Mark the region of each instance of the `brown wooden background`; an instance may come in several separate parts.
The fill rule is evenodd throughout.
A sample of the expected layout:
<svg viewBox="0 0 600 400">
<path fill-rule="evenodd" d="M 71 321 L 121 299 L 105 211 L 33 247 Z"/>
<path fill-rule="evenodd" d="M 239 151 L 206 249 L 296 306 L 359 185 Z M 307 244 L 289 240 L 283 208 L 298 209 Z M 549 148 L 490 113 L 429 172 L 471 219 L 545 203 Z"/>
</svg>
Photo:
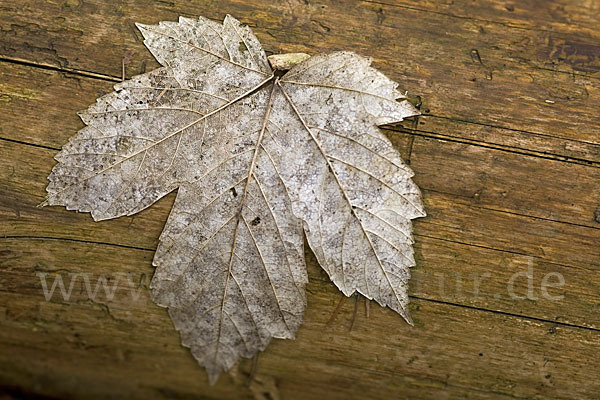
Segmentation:
<svg viewBox="0 0 600 400">
<path fill-rule="evenodd" d="M 600 398 L 600 0 L 439 0 L 326 1 L 322 0 L 163 0 L 20 0 L 0 2 L 0 391 L 8 398 L 34 397 L 175 399 L 204 398 L 309 399 L 489 398 L 548 399 Z M 151 259 L 174 196 L 133 217 L 93 224 L 91 217 L 56 207 L 38 209 L 56 152 L 82 125 L 76 114 L 119 81 L 123 58 L 129 58 L 127 77 L 157 67 L 133 22 L 147 23 L 199 15 L 221 20 L 227 12 L 252 26 L 266 49 L 272 52 L 352 50 L 375 58 L 375 66 L 409 91 L 425 115 L 416 122 L 386 131 L 415 170 L 429 216 L 415 222 L 417 262 L 411 287 L 413 328 L 392 312 L 372 304 L 368 320 L 360 298 L 351 332 L 355 300 L 347 298 L 334 322 L 326 325 L 341 296 L 308 253 L 310 279 L 306 317 L 296 341 L 274 341 L 259 358 L 254 379 L 249 382 L 252 360 L 244 360 L 213 387 L 208 387 L 205 374 L 180 343 L 166 312 L 150 302 L 146 289 L 153 272 Z M 92 286 L 100 276 L 122 278 L 113 301 L 100 294 L 91 300 L 80 278 L 68 302 L 57 293 L 45 302 L 38 273 L 47 272 L 49 284 L 59 275 L 68 283 L 73 273 L 90 273 Z M 513 274 L 526 271 L 531 264 L 535 299 L 512 299 L 507 288 Z M 547 291 L 563 300 L 551 301 L 541 291 L 542 278 L 551 271 L 562 274 L 565 284 Z M 528 281 L 521 275 L 515 282 L 515 294 L 526 295 Z M 139 287 L 140 298 L 134 302 L 130 294 Z"/>
</svg>

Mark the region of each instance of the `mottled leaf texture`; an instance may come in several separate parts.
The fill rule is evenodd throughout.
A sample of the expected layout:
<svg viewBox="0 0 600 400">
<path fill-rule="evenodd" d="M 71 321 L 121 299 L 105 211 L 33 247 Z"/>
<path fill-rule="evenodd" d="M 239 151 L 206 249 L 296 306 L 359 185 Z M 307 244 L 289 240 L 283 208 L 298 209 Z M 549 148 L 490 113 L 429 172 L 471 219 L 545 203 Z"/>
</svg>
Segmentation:
<svg viewBox="0 0 600 400">
<path fill-rule="evenodd" d="M 419 190 L 411 179 L 413 174 L 377 126 L 419 114 L 396 88 L 396 84 L 370 66 L 371 60 L 347 51 L 315 56 L 297 55 L 278 57 L 273 70 L 261 46 L 248 27 L 228 15 L 222 24 L 203 18 L 139 26 L 148 48 L 163 67 L 124 82 L 79 115 L 86 125 L 64 146 L 48 180 L 46 205 L 63 205 L 72 210 L 90 212 L 95 221 L 135 214 L 177 188 L 177 197 L 162 234 L 153 262 L 157 268 L 150 287 L 154 302 L 167 308 L 184 346 L 189 347 L 196 360 L 206 368 L 212 383 L 240 357 L 250 357 L 265 349 L 271 338 L 293 338 L 304 316 L 306 276 L 303 246 L 303 230 L 321 266 L 347 297 L 357 292 L 400 313 L 409 323 L 407 287 L 410 267 L 414 266 L 411 219 L 425 215 Z"/>
</svg>

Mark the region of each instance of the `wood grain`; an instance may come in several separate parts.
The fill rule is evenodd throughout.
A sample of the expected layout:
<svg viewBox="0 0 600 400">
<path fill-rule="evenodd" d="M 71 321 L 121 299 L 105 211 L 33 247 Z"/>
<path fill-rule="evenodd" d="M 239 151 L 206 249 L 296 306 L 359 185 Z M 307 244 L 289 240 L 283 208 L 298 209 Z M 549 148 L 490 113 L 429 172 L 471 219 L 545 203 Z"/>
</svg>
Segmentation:
<svg viewBox="0 0 600 400">
<path fill-rule="evenodd" d="M 147 1 L 105 2 L 98 0 L 20 1 L 0 5 L 0 292 L 0 392 L 10 399 L 43 395 L 53 398 L 253 398 L 257 399 L 366 398 L 519 398 L 556 399 L 594 398 L 600 391 L 600 146 L 600 7 L 593 1 L 422 0 L 340 1 Z M 201 15 L 220 20 L 227 12 L 252 25 L 267 50 L 317 52 L 347 49 L 375 57 L 375 65 L 402 85 L 425 113 L 420 119 L 384 130 L 415 171 L 415 180 L 423 190 L 428 217 L 415 222 L 416 262 L 410 288 L 413 329 L 392 312 L 371 304 L 367 320 L 363 297 L 354 316 L 355 298 L 347 299 L 332 324 L 327 324 L 341 297 L 307 250 L 309 268 L 308 309 L 296 341 L 274 341 L 259 358 L 257 373 L 249 383 L 252 360 L 244 360 L 212 388 L 186 349 L 182 348 L 166 312 L 151 303 L 146 289 L 153 272 L 151 259 L 175 194 L 134 216 L 94 223 L 89 216 L 54 207 L 38 208 L 55 153 L 82 125 L 76 114 L 119 81 L 122 59 L 133 50 L 127 76 L 157 67 L 132 24 Z M 49 301 L 45 300 L 40 273 L 49 285 L 58 277 L 74 283 L 72 296 L 66 301 L 57 290 Z M 83 278 L 90 279 L 92 291 L 100 278 L 117 288 L 113 299 L 102 290 L 91 300 Z M 550 274 L 563 276 L 565 284 L 542 291 L 542 280 Z"/>
</svg>

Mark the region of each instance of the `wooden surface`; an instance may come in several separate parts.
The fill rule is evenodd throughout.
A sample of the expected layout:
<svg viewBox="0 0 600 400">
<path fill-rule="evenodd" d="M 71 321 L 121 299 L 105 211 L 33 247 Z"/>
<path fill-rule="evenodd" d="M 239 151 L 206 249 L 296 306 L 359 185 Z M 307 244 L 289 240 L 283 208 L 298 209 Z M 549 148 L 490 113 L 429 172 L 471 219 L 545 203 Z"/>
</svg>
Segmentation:
<svg viewBox="0 0 600 400">
<path fill-rule="evenodd" d="M 596 0 L 515 1 L 495 0 L 383 0 L 379 1 L 267 0 L 185 1 L 20 0 L 0 3 L 0 392 L 7 398 L 116 398 L 395 399 L 493 398 L 551 399 L 600 398 L 600 2 Z M 363 299 L 346 299 L 333 322 L 327 324 L 341 296 L 307 251 L 310 278 L 306 317 L 295 341 L 274 341 L 259 358 L 251 381 L 252 360 L 245 360 L 209 388 L 204 372 L 181 345 L 165 310 L 153 305 L 147 293 L 153 253 L 174 197 L 173 193 L 138 215 L 94 224 L 89 216 L 56 207 L 39 209 L 55 153 L 82 125 L 76 114 L 120 79 L 123 59 L 129 57 L 127 77 L 157 67 L 133 24 L 202 15 L 219 20 L 228 12 L 252 26 L 266 49 L 271 52 L 352 50 L 375 58 L 375 66 L 396 81 L 422 106 L 423 118 L 385 131 L 415 170 L 429 216 L 415 222 L 417 265 L 411 285 L 411 313 L 416 325 L 410 328 L 397 314 L 372 304 L 367 318 Z M 48 273 L 47 280 L 85 272 L 94 286 L 98 277 L 121 277 L 114 299 L 100 295 L 90 299 L 80 278 L 67 302 L 57 293 L 46 302 L 38 273 Z M 544 275 L 563 276 L 564 286 L 547 288 L 554 301 L 541 291 Z M 510 297 L 511 277 L 518 297 L 528 293 L 527 268 L 533 271 L 531 299 Z"/>
</svg>

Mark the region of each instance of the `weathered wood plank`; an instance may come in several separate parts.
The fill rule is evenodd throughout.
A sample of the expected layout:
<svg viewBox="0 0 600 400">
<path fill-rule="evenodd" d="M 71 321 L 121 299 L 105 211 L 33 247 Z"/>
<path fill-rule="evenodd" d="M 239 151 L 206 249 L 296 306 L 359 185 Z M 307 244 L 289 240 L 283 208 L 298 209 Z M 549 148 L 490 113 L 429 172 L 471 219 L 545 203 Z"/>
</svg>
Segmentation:
<svg viewBox="0 0 600 400">
<path fill-rule="evenodd" d="M 252 5 L 237 1 L 221 3 L 218 12 L 208 3 L 159 2 L 150 7 L 143 1 L 116 6 L 106 2 L 89 1 L 70 6 L 68 2 L 39 8 L 26 4 L 27 13 L 21 12 L 22 6 L 6 6 L 0 22 L 3 32 L 2 55 L 120 76 L 121 60 L 132 48 L 136 52 L 129 67 L 130 73 L 138 73 L 156 65 L 140 42 L 132 21 L 154 22 L 163 19 L 173 19 L 180 15 L 205 15 L 218 19 L 227 11 L 256 26 L 257 34 L 267 49 L 287 51 L 300 50 L 312 52 L 351 49 L 374 56 L 378 66 L 410 92 L 421 96 L 424 103 L 422 108 L 438 116 L 531 132 L 518 139 L 518 147 L 544 152 L 550 149 L 538 137 L 560 141 L 566 146 L 554 145 L 560 154 L 581 158 L 581 154 L 569 150 L 572 146 L 589 148 L 585 159 L 597 161 L 599 124 L 597 105 L 600 101 L 599 80 L 591 77 L 543 69 L 557 51 L 538 52 L 548 46 L 548 32 L 516 28 L 493 22 L 481 24 L 443 14 L 365 2 L 303 3 L 284 4 L 254 1 Z M 515 139 L 509 131 L 493 137 L 492 143 L 514 145 Z M 552 35 L 554 41 L 577 42 L 571 29 Z M 598 61 L 592 48 L 588 64 L 592 66 Z M 442 36 L 430 27 L 445 27 Z M 580 39 L 594 47 L 597 40 Z M 40 13 L 54 18 L 41 18 Z"/>
<path fill-rule="evenodd" d="M 340 295 L 310 257 L 307 315 L 296 341 L 274 341 L 260 358 L 257 378 L 250 390 L 245 387 L 251 362 L 245 360 L 230 374 L 224 374 L 216 387 L 208 388 L 202 372 L 185 349 L 181 348 L 166 311 L 152 305 L 143 289 L 138 301 L 132 301 L 129 283 L 119 286 L 112 301 L 101 294 L 90 302 L 82 279 L 77 280 L 71 297 L 65 302 L 58 293 L 47 303 L 42 296 L 40 278 L 33 273 L 49 270 L 48 281 L 60 274 L 68 282 L 68 273 L 83 273 L 94 269 L 93 280 L 101 274 L 114 277 L 119 273 L 128 273 L 144 286 L 152 272 L 149 250 L 121 249 L 91 244 L 38 240 L 35 246 L 24 248 L 20 240 L 3 240 L 0 263 L 4 285 L 0 293 L 4 307 L 0 333 L 2 380 L 48 394 L 104 398 L 108 395 L 125 395 L 134 398 L 196 397 L 200 395 L 217 398 L 251 398 L 251 389 L 269 392 L 272 398 L 321 398 L 325 392 L 332 398 L 351 398 L 360 393 L 362 398 L 394 398 L 400 393 L 411 398 L 443 398 L 447 396 L 466 398 L 577 398 L 593 396 L 600 388 L 596 375 L 600 351 L 597 332 L 415 299 L 411 305 L 416 327 L 411 328 L 392 312 L 372 305 L 369 320 L 365 317 L 361 303 L 354 330 L 349 332 L 353 311 L 353 302 L 348 300 L 331 327 L 326 324 Z"/>
</svg>

